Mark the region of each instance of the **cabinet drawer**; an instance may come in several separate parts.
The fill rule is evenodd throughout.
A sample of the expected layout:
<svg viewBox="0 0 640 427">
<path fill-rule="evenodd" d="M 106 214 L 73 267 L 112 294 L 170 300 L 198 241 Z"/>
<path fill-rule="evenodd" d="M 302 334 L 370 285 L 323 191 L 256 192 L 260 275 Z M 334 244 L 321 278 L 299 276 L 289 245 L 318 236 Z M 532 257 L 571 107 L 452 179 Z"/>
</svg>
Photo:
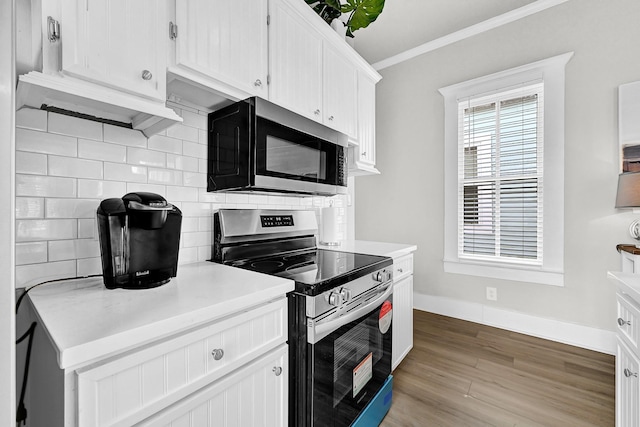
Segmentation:
<svg viewBox="0 0 640 427">
<path fill-rule="evenodd" d="M 409 275 L 413 274 L 413 254 L 409 254 L 398 258 L 394 260 L 393 266 L 394 270 L 394 283 Z"/>
<path fill-rule="evenodd" d="M 639 381 L 640 365 L 640 361 L 619 337 L 617 343 L 616 372 L 616 426 L 621 427 L 634 427 L 640 425 L 640 386 Z"/>
<path fill-rule="evenodd" d="M 617 321 L 618 329 L 622 336 L 626 339 L 628 343 L 635 352 L 639 350 L 638 346 L 640 335 L 640 311 L 632 300 L 626 294 L 617 293 Z"/>
<path fill-rule="evenodd" d="M 288 384 L 287 345 L 282 346 L 247 366 L 212 384 L 139 424 L 142 427 L 168 427 L 185 426 L 208 427 L 249 426 L 286 427 L 288 419 L 287 406 L 288 392 Z"/>
<path fill-rule="evenodd" d="M 130 425 L 143 419 L 251 361 L 260 355 L 286 342 L 287 334 L 286 323 L 287 319 L 286 302 L 284 298 L 211 324 L 196 330 L 100 365 L 86 368 L 77 372 L 79 426 L 94 426 Z"/>
</svg>

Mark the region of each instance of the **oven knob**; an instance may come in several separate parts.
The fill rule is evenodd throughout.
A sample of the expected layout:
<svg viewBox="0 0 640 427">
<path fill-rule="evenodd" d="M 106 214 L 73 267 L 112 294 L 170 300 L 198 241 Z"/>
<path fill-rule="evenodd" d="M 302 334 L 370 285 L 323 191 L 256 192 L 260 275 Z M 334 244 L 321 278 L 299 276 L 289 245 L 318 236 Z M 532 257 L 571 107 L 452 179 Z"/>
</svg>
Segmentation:
<svg viewBox="0 0 640 427">
<path fill-rule="evenodd" d="M 331 306 L 338 307 L 341 303 L 341 296 L 340 294 L 335 292 L 331 292 L 328 297 L 328 302 Z"/>
<path fill-rule="evenodd" d="M 373 279 L 378 282 L 383 282 L 384 280 L 383 271 L 379 271 L 373 274 Z"/>
<path fill-rule="evenodd" d="M 342 301 L 345 302 L 349 301 L 351 298 L 351 293 L 350 289 L 346 288 L 341 288 L 339 292 L 341 297 Z"/>
</svg>

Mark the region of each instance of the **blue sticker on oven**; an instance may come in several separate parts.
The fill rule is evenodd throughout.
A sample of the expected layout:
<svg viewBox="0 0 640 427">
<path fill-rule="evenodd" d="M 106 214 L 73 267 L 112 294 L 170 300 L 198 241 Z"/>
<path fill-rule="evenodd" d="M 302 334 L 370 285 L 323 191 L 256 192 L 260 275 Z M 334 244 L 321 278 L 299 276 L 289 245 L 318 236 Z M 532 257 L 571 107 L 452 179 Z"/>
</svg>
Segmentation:
<svg viewBox="0 0 640 427">
<path fill-rule="evenodd" d="M 383 335 L 388 331 L 391 325 L 392 317 L 392 305 L 390 301 L 385 301 L 382 305 L 380 310 L 379 317 L 379 329 Z"/>
</svg>

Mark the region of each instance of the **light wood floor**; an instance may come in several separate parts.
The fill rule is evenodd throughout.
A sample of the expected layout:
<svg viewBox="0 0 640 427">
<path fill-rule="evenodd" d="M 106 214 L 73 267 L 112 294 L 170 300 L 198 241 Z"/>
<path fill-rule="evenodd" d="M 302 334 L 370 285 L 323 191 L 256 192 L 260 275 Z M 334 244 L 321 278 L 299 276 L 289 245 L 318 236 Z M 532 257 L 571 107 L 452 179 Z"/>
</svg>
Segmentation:
<svg viewBox="0 0 640 427">
<path fill-rule="evenodd" d="M 434 426 L 614 426 L 615 364 L 614 356 L 604 354 L 456 319 L 414 310 L 414 348 L 394 372 L 393 403 L 381 426 L 385 427 Z"/>
</svg>

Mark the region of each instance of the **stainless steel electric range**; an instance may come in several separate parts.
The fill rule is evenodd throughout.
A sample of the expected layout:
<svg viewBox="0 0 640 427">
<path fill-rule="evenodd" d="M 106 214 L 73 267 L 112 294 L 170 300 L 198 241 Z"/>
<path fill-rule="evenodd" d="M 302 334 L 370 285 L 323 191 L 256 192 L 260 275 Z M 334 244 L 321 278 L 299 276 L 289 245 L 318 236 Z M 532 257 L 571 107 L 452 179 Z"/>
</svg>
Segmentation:
<svg viewBox="0 0 640 427">
<path fill-rule="evenodd" d="M 237 267 L 288 278 L 295 280 L 295 290 L 288 294 L 289 330 L 289 426 L 348 426 L 353 424 L 368 406 L 375 403 L 391 372 L 392 312 L 392 258 L 346 252 L 318 249 L 316 245 L 317 223 L 314 211 L 254 210 L 222 209 L 214 215 L 213 261 Z M 389 404 L 390 395 L 383 400 Z"/>
</svg>

